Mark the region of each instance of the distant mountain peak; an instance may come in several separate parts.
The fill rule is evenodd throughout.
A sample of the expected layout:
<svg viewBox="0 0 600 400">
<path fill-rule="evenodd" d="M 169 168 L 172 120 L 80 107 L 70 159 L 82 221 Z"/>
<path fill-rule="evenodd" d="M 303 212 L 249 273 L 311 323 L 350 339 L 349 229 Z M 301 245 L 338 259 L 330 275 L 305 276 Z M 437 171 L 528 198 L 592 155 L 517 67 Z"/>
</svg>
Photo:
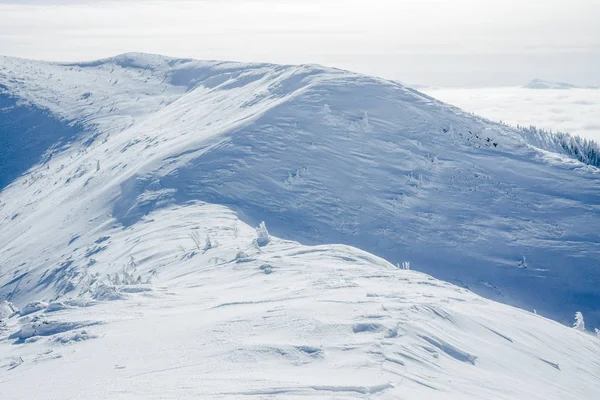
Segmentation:
<svg viewBox="0 0 600 400">
<path fill-rule="evenodd" d="M 532 89 L 569 89 L 578 88 L 578 86 L 571 84 L 562 82 L 558 82 L 548 81 L 540 79 L 534 79 L 522 87 Z"/>
</svg>

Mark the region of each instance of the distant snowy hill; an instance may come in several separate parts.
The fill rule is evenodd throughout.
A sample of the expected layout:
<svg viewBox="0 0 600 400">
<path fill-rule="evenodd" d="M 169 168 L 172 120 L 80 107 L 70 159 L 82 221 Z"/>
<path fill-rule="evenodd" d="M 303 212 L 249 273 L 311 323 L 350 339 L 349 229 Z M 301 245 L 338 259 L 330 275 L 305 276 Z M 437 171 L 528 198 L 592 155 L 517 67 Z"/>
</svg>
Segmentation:
<svg viewBox="0 0 600 400">
<path fill-rule="evenodd" d="M 584 87 L 562 82 L 557 82 L 547 81 L 540 79 L 534 79 L 527 84 L 523 86 L 523 88 L 534 89 L 574 89 L 578 88 L 583 89 L 598 89 L 598 87 L 588 86 L 584 86 Z"/>
<path fill-rule="evenodd" d="M 562 82 L 556 82 L 546 81 L 539 79 L 534 79 L 527 84 L 522 87 L 532 89 L 568 89 L 577 88 L 577 86 L 570 84 Z"/>
<path fill-rule="evenodd" d="M 595 398 L 600 377 L 598 359 L 600 341 L 542 317 L 570 323 L 575 312 L 582 311 L 589 330 L 600 325 L 600 230 L 600 183 L 597 169 L 567 155 L 551 135 L 519 131 L 486 121 L 393 82 L 321 66 L 287 66 L 187 60 L 140 54 L 128 54 L 91 63 L 59 64 L 0 57 L 0 294 L 5 300 L 0 328 L 0 367 L 11 371 L 0 379 L 0 398 L 64 398 L 64 376 L 75 380 L 65 397 L 177 398 L 263 396 L 355 397 L 500 398 Z M 263 221 L 276 237 L 267 245 L 251 227 Z M 460 286 L 443 283 L 418 272 L 401 271 L 376 256 L 395 264 L 409 262 L 411 267 Z M 543 317 L 485 300 L 466 290 L 538 313 Z M 30 376 L 44 376 L 42 385 L 30 385 Z M 515 385 L 527 376 L 528 385 Z"/>
</svg>

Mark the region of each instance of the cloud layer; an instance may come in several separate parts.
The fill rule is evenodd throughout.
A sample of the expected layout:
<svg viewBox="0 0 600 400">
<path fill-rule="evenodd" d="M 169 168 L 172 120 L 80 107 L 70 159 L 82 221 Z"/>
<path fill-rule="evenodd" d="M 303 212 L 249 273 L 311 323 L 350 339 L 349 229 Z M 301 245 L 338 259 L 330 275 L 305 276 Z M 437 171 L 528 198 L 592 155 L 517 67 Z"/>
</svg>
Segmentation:
<svg viewBox="0 0 600 400">
<path fill-rule="evenodd" d="M 502 87 L 500 88 L 456 89 L 442 88 L 421 88 L 420 90 L 436 98 L 492 120 L 501 121 L 513 125 L 517 124 L 527 126 L 531 125 L 555 131 L 561 131 L 600 141 L 600 89 L 579 89 L 557 90 L 551 89 L 539 90 L 514 87 Z"/>
</svg>

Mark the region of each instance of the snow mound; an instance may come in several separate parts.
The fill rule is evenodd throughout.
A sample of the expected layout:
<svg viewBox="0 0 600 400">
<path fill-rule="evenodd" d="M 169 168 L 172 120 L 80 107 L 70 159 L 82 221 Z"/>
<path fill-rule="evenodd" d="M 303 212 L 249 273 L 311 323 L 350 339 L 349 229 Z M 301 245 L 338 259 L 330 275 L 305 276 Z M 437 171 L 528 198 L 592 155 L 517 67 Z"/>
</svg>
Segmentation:
<svg viewBox="0 0 600 400">
<path fill-rule="evenodd" d="M 52 340 L 53 343 L 63 345 L 67 344 L 71 344 L 87 340 L 93 339 L 98 337 L 98 335 L 92 333 L 87 330 L 83 329 L 83 330 L 68 332 L 69 333 L 58 334 L 53 337 Z"/>
<path fill-rule="evenodd" d="M 42 301 L 37 301 L 29 303 L 21 310 L 20 309 L 20 314 L 21 316 L 25 316 L 45 309 L 49 306 L 48 303 L 46 303 Z"/>
<path fill-rule="evenodd" d="M 20 342 L 30 338 L 41 336 L 53 336 L 57 334 L 74 330 L 83 327 L 98 324 L 98 322 L 70 322 L 54 321 L 43 319 L 37 319 L 26 324 L 17 331 L 8 336 L 8 339 L 15 339 Z"/>
<path fill-rule="evenodd" d="M 47 313 L 55 312 L 65 310 L 70 308 L 71 307 L 67 304 L 63 302 L 52 302 L 45 308 L 44 312 Z"/>
</svg>

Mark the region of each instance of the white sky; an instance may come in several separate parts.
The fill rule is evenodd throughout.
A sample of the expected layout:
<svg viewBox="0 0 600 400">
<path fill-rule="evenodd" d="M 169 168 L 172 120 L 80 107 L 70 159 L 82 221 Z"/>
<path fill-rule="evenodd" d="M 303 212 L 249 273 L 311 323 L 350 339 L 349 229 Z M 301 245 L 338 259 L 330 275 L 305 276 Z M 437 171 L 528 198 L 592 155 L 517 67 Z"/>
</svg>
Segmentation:
<svg viewBox="0 0 600 400">
<path fill-rule="evenodd" d="M 450 86 L 491 86 L 523 84 L 534 78 L 569 82 L 580 85 L 600 85 L 600 0 L 294 0 L 287 0 L 107 1 L 0 0 L 0 54 L 47 60 L 73 61 L 94 59 L 131 51 L 138 51 L 185 57 L 285 63 L 319 63 L 419 84 Z"/>
</svg>

